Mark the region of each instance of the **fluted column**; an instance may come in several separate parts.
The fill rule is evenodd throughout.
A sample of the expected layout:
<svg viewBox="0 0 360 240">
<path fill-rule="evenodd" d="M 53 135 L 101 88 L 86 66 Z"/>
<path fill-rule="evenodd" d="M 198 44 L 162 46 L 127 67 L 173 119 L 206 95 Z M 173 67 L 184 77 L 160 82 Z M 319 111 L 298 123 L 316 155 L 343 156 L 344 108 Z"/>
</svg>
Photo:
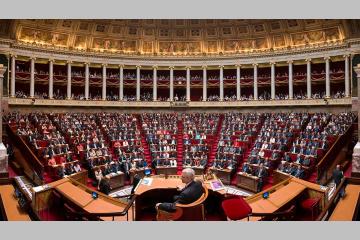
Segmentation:
<svg viewBox="0 0 360 240">
<path fill-rule="evenodd" d="M 289 71 L 288 70 L 289 89 L 289 99 L 293 99 L 293 61 L 291 60 L 288 61 L 288 65 Z"/>
<path fill-rule="evenodd" d="M 223 70 L 224 66 L 220 66 L 220 101 L 223 101 L 224 99 L 224 83 L 223 74 Z"/>
<path fill-rule="evenodd" d="M 170 98 L 169 96 L 170 101 L 173 101 L 174 97 L 174 70 L 173 72 L 174 68 L 172 65 L 170 68 L 170 95 L 169 93 Z"/>
<path fill-rule="evenodd" d="M 121 65 L 119 67 L 119 75 L 120 81 L 119 85 L 120 83 L 119 90 L 119 100 L 122 101 L 124 96 L 123 92 L 124 88 L 124 82 L 123 84 L 124 79 L 123 74 L 123 67 L 125 66 Z"/>
<path fill-rule="evenodd" d="M 54 59 L 50 59 L 49 62 L 49 86 L 48 93 L 49 99 L 53 99 L 53 69 Z"/>
<path fill-rule="evenodd" d="M 107 80 L 106 71 L 107 70 L 106 67 L 107 65 L 106 64 L 102 64 L 102 100 L 106 100 L 106 78 Z"/>
<path fill-rule="evenodd" d="M 345 60 L 345 97 L 349 97 L 350 95 L 350 83 L 349 66 L 349 55 L 346 55 L 344 56 Z"/>
<path fill-rule="evenodd" d="M 253 76 L 254 84 L 253 82 L 254 90 L 254 100 L 258 100 L 258 91 L 257 76 L 257 68 L 258 64 L 256 62 L 254 65 L 253 63 L 254 69 L 254 78 Z"/>
<path fill-rule="evenodd" d="M 0 111 L 1 115 L 0 120 L 0 165 L 2 168 L 5 164 L 2 163 L 3 160 L 7 161 L 6 157 L 4 160 L 4 156 L 6 156 L 7 155 L 5 146 L 3 145 L 2 140 L 2 125 L 3 127 L 2 120 L 2 108 L 3 90 L 3 81 L 4 75 L 7 69 L 7 67 L 2 64 L 0 64 Z M 8 170 L 6 169 L 1 169 L 0 167 L 0 172 L 4 171 L 2 170 Z M 7 168 L 7 162 L 6 165 L 4 168 Z"/>
<path fill-rule="evenodd" d="M 35 87 L 35 59 L 37 58 L 31 57 L 30 60 L 31 61 L 30 64 L 30 97 L 32 98 L 34 97 Z"/>
<path fill-rule="evenodd" d="M 203 66 L 202 69 L 203 67 L 203 99 L 201 100 L 206 101 L 207 101 L 207 66 Z"/>
<path fill-rule="evenodd" d="M 325 60 L 326 76 L 326 93 L 325 97 L 328 98 L 330 98 L 330 57 L 326 57 L 324 58 Z"/>
<path fill-rule="evenodd" d="M 190 101 L 191 100 L 190 91 L 190 67 L 186 67 L 186 101 Z"/>
<path fill-rule="evenodd" d="M 15 89 L 16 73 L 15 75 L 16 71 L 16 55 L 11 55 L 11 92 L 10 96 L 13 97 L 15 97 Z"/>
<path fill-rule="evenodd" d="M 307 78 L 307 98 L 310 99 L 312 98 L 312 94 L 311 79 L 311 59 L 306 59 L 307 65 L 307 76 L 306 74 Z"/>
<path fill-rule="evenodd" d="M 72 76 L 71 71 L 71 63 L 73 62 L 69 61 L 67 63 L 67 99 L 71 99 L 71 80 Z"/>
<path fill-rule="evenodd" d="M 88 100 L 89 98 L 89 67 L 90 63 L 86 62 L 85 65 L 85 99 Z"/>
<path fill-rule="evenodd" d="M 271 100 L 274 100 L 275 98 L 275 63 L 273 62 L 269 63 L 271 64 Z"/>
<path fill-rule="evenodd" d="M 140 101 L 140 66 L 136 66 L 136 100 L 139 101 Z"/>
<path fill-rule="evenodd" d="M 236 82 L 236 91 L 237 101 L 239 101 L 241 97 L 240 79 L 241 75 L 240 77 L 240 67 L 241 67 L 240 65 L 236 65 L 237 74 L 236 77 L 237 75 Z"/>
<path fill-rule="evenodd" d="M 356 177 L 360 177 L 360 134 L 358 134 L 358 141 L 354 148 L 352 158 L 352 171 L 351 176 Z M 360 96 L 360 64 L 359 64 L 353 68 L 356 74 L 357 78 L 357 87 L 358 99 L 358 103 L 354 106 L 353 104 L 353 109 L 354 107 L 356 111 L 357 109 L 358 119 L 358 129 L 360 129 L 360 100 L 359 102 Z"/>
<path fill-rule="evenodd" d="M 157 101 L 157 66 L 153 66 L 153 101 Z"/>
</svg>

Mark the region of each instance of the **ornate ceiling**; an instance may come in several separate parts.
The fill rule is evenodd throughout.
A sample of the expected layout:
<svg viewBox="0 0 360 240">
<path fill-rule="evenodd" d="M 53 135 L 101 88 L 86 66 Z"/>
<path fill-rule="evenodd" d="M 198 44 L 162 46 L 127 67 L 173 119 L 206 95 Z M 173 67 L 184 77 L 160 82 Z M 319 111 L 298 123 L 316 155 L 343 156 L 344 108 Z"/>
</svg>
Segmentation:
<svg viewBox="0 0 360 240">
<path fill-rule="evenodd" d="M 268 51 L 280 49 L 289 49 L 294 47 L 310 45 L 323 45 L 328 43 L 341 42 L 347 39 L 360 37 L 360 20 L 323 20 L 315 19 L 261 20 L 248 20 L 210 19 L 206 20 L 192 19 L 169 19 L 155 20 L 150 19 L 142 20 L 137 19 L 129 20 L 72 20 L 36 19 L 34 20 L 0 20 L 0 37 L 13 39 L 20 43 L 52 48 L 56 47 L 65 48 L 76 51 L 88 51 L 117 53 L 135 55 L 190 55 L 233 54 L 245 52 Z"/>
</svg>

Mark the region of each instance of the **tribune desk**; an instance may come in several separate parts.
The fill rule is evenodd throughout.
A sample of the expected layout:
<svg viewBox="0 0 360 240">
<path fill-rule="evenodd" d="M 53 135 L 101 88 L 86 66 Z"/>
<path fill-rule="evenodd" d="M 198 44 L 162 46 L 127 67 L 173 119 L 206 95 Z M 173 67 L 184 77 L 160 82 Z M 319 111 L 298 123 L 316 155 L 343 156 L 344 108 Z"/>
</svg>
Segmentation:
<svg viewBox="0 0 360 240">
<path fill-rule="evenodd" d="M 173 176 L 171 175 L 167 178 L 159 176 L 153 176 L 149 178 L 145 178 L 141 180 L 135 190 L 136 199 L 135 210 L 135 220 L 145 220 L 144 212 L 151 213 L 155 216 L 156 214 L 155 207 L 156 203 L 167 202 L 173 202 L 173 197 L 179 193 L 177 189 L 178 186 L 185 187 L 181 180 L 181 176 L 175 175 Z M 210 190 L 208 200 L 215 199 L 215 201 L 220 207 L 221 201 L 225 196 L 226 190 L 213 191 L 209 183 L 204 181 L 204 186 Z M 149 184 L 144 184 L 144 180 L 149 181 L 145 179 L 151 179 Z M 197 179 L 201 179 L 198 176 Z M 206 200 L 205 203 L 206 206 Z"/>
<path fill-rule="evenodd" d="M 259 178 L 255 176 L 243 172 L 239 172 L 238 174 L 237 172 L 237 186 L 244 189 L 249 190 L 256 193 L 258 190 Z"/>
<path fill-rule="evenodd" d="M 231 169 L 226 168 L 224 169 L 210 168 L 211 172 L 212 172 L 225 184 L 229 185 L 231 181 L 231 174 L 233 170 Z"/>
<path fill-rule="evenodd" d="M 177 173 L 177 167 L 173 167 L 161 166 L 157 166 L 156 169 L 156 174 L 161 175 L 159 174 L 170 175 L 176 175 Z"/>
</svg>

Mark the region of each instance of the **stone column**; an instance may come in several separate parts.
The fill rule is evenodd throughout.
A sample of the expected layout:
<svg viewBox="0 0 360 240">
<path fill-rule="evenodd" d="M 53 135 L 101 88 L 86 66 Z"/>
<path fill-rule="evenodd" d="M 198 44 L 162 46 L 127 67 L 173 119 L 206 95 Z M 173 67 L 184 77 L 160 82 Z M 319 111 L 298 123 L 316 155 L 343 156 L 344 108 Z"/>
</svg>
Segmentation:
<svg viewBox="0 0 360 240">
<path fill-rule="evenodd" d="M 271 64 L 271 100 L 274 100 L 275 98 L 275 63 L 273 62 L 269 63 Z"/>
<path fill-rule="evenodd" d="M 121 65 L 119 67 L 119 72 L 120 70 L 119 75 L 120 79 L 119 94 L 119 100 L 122 101 L 124 96 L 123 92 L 124 88 L 123 79 L 124 81 L 123 72 L 123 67 L 125 66 Z"/>
<path fill-rule="evenodd" d="M 10 97 L 15 97 L 15 92 L 16 92 L 15 88 L 16 74 L 15 75 L 16 71 L 16 55 L 11 55 L 11 92 Z"/>
<path fill-rule="evenodd" d="M 254 69 L 254 78 L 253 76 L 254 84 L 253 82 L 254 90 L 254 100 L 258 100 L 258 92 L 257 77 L 257 68 L 258 64 L 256 62 L 254 65 L 253 63 Z"/>
<path fill-rule="evenodd" d="M 36 59 L 35 57 L 31 57 L 30 60 L 31 61 L 30 64 L 30 97 L 32 98 L 34 97 L 35 87 L 35 59 Z"/>
<path fill-rule="evenodd" d="M 352 162 L 352 171 L 351 176 L 356 177 L 360 177 L 360 134 L 358 134 L 358 141 L 354 148 Z M 353 68 L 357 75 L 357 82 L 358 100 L 357 105 L 356 107 L 358 111 L 357 110 L 358 118 L 358 129 L 360 129 L 360 64 L 359 64 Z"/>
<path fill-rule="evenodd" d="M 236 65 L 237 74 L 236 77 L 237 75 L 236 82 L 236 91 L 237 101 L 240 101 L 241 95 L 240 80 L 241 76 L 240 69 L 241 66 L 240 65 Z"/>
<path fill-rule="evenodd" d="M 306 59 L 307 65 L 307 76 L 306 74 L 307 78 L 307 98 L 310 99 L 312 98 L 312 94 L 311 79 L 311 59 Z"/>
<path fill-rule="evenodd" d="M 223 74 L 223 70 L 224 66 L 220 66 L 220 101 L 223 101 L 224 99 L 224 83 Z"/>
<path fill-rule="evenodd" d="M 153 66 L 153 101 L 157 101 L 157 66 Z"/>
<path fill-rule="evenodd" d="M 173 99 L 174 95 L 174 71 L 173 73 L 174 68 L 172 65 L 170 68 L 170 96 L 169 94 L 170 98 L 169 96 L 170 101 L 173 101 L 174 97 Z"/>
<path fill-rule="evenodd" d="M 3 88 L 3 78 L 6 71 L 7 67 L 3 66 L 3 64 L 0 64 L 0 116 L 1 114 L 0 121 L 0 178 L 8 178 L 8 159 L 7 150 L 5 146 L 2 141 L 2 108 Z"/>
<path fill-rule="evenodd" d="M 136 66 L 136 100 L 139 101 L 140 101 L 140 76 L 141 78 L 140 73 L 140 67 L 142 66 Z"/>
<path fill-rule="evenodd" d="M 71 69 L 71 63 L 73 62 L 69 61 L 67 63 L 67 99 L 71 99 L 72 95 L 71 97 L 71 80 L 72 76 Z"/>
<path fill-rule="evenodd" d="M 326 76 L 326 92 L 325 96 L 326 98 L 330 98 L 330 93 L 331 95 L 330 90 L 330 57 L 326 57 L 324 58 L 325 60 Z"/>
<path fill-rule="evenodd" d="M 88 100 L 89 98 L 89 67 L 90 63 L 86 62 L 85 65 L 85 99 Z"/>
<path fill-rule="evenodd" d="M 107 66 L 106 64 L 102 64 L 102 100 L 106 100 L 106 93 L 107 95 L 106 87 L 107 83 L 106 85 L 107 76 L 106 69 L 107 71 L 106 66 Z"/>
<path fill-rule="evenodd" d="M 346 55 L 344 56 L 345 60 L 345 97 L 350 97 L 350 79 L 349 62 L 349 57 L 351 56 L 347 55 Z"/>
<path fill-rule="evenodd" d="M 49 86 L 48 93 L 49 99 L 53 99 L 53 74 L 54 76 L 53 71 L 53 69 L 54 59 L 50 59 L 49 62 Z"/>
<path fill-rule="evenodd" d="M 190 90 L 190 67 L 186 67 L 186 101 L 191 101 Z"/>
<path fill-rule="evenodd" d="M 288 77 L 289 83 L 289 99 L 293 99 L 293 61 L 291 60 L 288 61 L 289 67 Z"/>
<path fill-rule="evenodd" d="M 203 97 L 202 101 L 207 101 L 207 66 L 203 66 L 202 69 L 203 67 Z"/>
</svg>

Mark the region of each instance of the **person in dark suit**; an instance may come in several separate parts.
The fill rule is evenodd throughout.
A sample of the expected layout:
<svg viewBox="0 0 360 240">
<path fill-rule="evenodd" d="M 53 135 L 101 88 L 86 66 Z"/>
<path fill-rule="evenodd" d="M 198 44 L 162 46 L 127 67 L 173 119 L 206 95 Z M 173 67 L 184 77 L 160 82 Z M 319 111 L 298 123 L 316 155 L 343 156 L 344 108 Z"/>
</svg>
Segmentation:
<svg viewBox="0 0 360 240">
<path fill-rule="evenodd" d="M 259 178 L 259 180 L 257 188 L 257 189 L 259 193 L 262 189 L 264 181 L 264 179 L 267 175 L 267 171 L 262 162 L 259 167 L 255 172 L 255 176 Z"/>
<path fill-rule="evenodd" d="M 100 192 L 101 192 L 107 195 L 110 193 L 111 189 L 109 182 L 109 180 L 107 178 L 103 177 L 102 177 L 100 181 L 100 186 L 99 184 Z"/>
<path fill-rule="evenodd" d="M 337 188 L 340 184 L 344 176 L 343 173 L 343 171 L 341 171 L 340 165 L 337 165 L 333 172 L 333 176 L 332 174 L 334 181 L 334 182 L 336 185 Z"/>
<path fill-rule="evenodd" d="M 202 195 L 204 190 L 201 182 L 200 181 L 196 181 L 194 180 L 195 176 L 195 173 L 193 169 L 189 168 L 185 168 L 182 172 L 181 178 L 182 182 L 186 184 L 184 188 L 177 188 L 181 191 L 179 195 L 174 196 L 174 202 L 172 203 L 157 203 L 156 206 L 158 209 L 169 212 L 174 212 L 176 209 L 176 203 L 185 204 L 189 204 L 196 201 Z"/>
</svg>

